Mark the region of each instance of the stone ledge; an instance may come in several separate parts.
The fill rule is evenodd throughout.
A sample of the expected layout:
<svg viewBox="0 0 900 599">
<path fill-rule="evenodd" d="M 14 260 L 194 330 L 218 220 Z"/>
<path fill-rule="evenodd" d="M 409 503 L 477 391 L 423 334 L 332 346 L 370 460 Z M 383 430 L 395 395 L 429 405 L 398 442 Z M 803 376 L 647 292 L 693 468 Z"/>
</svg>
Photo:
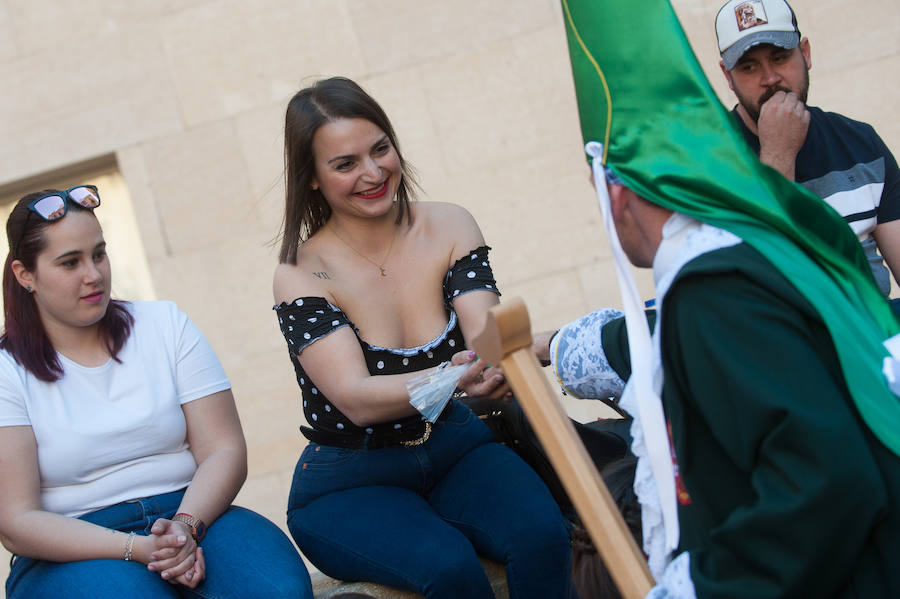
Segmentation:
<svg viewBox="0 0 900 599">
<path fill-rule="evenodd" d="M 422 599 L 421 595 L 409 591 L 405 591 L 369 582 L 344 582 L 329 577 L 319 572 L 315 572 L 311 576 L 314 595 L 315 599 L 338 599 L 345 595 L 375 599 Z M 492 587 L 496 599 L 509 599 L 504 567 L 497 563 L 482 559 L 481 561 Z"/>
</svg>

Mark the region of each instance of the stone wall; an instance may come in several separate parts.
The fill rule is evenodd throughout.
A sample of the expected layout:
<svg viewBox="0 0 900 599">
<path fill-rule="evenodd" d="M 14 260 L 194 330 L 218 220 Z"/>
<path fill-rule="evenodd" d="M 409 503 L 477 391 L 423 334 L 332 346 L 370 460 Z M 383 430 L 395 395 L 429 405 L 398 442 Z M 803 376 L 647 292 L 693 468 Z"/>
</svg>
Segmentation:
<svg viewBox="0 0 900 599">
<path fill-rule="evenodd" d="M 155 297 L 175 300 L 206 333 L 230 374 L 250 449 L 250 476 L 238 500 L 282 525 L 293 465 L 303 443 L 297 429 L 302 421 L 296 385 L 271 308 L 271 274 L 278 258 L 270 243 L 279 228 L 282 206 L 282 120 L 287 99 L 303 84 L 338 73 L 356 79 L 380 101 L 392 119 L 406 155 L 418 169 L 427 200 L 459 202 L 475 215 L 494 250 L 493 265 L 504 295 L 525 297 L 536 329 L 552 328 L 599 305 L 618 305 L 618 292 L 584 163 L 560 7 L 556 0 L 503 2 L 418 0 L 81 0 L 0 0 L 0 188 L 0 196 L 20 189 L 22 181 L 43 181 L 75 163 L 112 155 L 120 171 L 133 207 Z M 803 33 L 813 41 L 811 103 L 872 123 L 890 146 L 900 153 L 900 123 L 889 107 L 900 93 L 900 5 L 894 0 L 859 0 L 852 5 L 836 0 L 794 0 Z M 733 104 L 718 68 L 713 22 L 720 0 L 675 0 L 675 5 L 706 72 L 728 105 Z M 645 273 L 639 277 L 642 292 L 653 294 Z M 0 574 L 5 574 L 6 560 L 0 555 Z"/>
</svg>

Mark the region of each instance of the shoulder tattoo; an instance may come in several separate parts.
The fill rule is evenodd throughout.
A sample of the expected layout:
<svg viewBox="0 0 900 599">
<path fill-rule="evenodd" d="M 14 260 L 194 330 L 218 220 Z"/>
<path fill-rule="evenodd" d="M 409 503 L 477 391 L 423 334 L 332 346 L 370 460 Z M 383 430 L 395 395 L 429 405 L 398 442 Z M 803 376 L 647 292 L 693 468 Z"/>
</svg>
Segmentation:
<svg viewBox="0 0 900 599">
<path fill-rule="evenodd" d="M 313 272 L 314 276 L 320 279 L 330 279 L 330 278 L 327 272 L 321 271 L 319 272 Z"/>
</svg>

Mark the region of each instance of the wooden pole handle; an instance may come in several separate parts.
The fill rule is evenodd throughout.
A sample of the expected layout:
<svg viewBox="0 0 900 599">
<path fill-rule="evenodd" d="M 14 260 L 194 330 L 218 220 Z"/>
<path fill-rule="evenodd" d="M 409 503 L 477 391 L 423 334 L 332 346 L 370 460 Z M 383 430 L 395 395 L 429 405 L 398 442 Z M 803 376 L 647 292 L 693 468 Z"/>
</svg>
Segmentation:
<svg viewBox="0 0 900 599">
<path fill-rule="evenodd" d="M 556 471 L 614 581 L 625 599 L 643 599 L 654 585 L 644 557 L 634 540 L 607 488 L 579 438 L 569 418 L 543 373 L 531 346 L 532 340 L 527 309 L 519 297 L 492 308 L 489 312 L 484 331 L 473 340 L 473 349 L 488 363 L 501 365 L 505 375 Z"/>
</svg>

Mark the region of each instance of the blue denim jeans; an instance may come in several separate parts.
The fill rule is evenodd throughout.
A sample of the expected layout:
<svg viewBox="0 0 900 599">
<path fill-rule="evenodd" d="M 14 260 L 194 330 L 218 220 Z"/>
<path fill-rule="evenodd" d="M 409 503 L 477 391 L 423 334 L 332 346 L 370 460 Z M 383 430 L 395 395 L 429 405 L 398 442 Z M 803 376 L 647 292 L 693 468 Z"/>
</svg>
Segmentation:
<svg viewBox="0 0 900 599">
<path fill-rule="evenodd" d="M 512 451 L 494 441 L 490 430 L 466 407 L 455 401 L 447 418 L 435 423 L 430 439 L 420 446 L 354 450 L 309 443 L 296 468 L 288 508 L 288 526 L 302 552 L 326 574 L 347 581 L 367 580 L 420 593 L 430 599 L 494 599 L 491 588 L 477 555 L 505 564 L 511 599 L 548 599 L 569 597 L 571 572 L 568 534 L 560 511 L 542 480 Z"/>
<path fill-rule="evenodd" d="M 7 599 L 124 599 L 172 599 L 176 598 L 233 599 L 259 598 L 284 599 L 309 599 L 313 597 L 308 572 L 290 541 L 276 525 L 252 511 L 233 506 L 209 526 L 207 534 L 201 543 L 206 561 L 206 578 L 194 589 L 170 584 L 138 562 L 117 560 L 91 560 L 63 563 L 15 557 L 6 583 Z M 146 535 L 157 517 L 172 518 L 181 502 L 183 490 L 119 504 L 83 515 L 81 519 L 109 528 Z"/>
</svg>

